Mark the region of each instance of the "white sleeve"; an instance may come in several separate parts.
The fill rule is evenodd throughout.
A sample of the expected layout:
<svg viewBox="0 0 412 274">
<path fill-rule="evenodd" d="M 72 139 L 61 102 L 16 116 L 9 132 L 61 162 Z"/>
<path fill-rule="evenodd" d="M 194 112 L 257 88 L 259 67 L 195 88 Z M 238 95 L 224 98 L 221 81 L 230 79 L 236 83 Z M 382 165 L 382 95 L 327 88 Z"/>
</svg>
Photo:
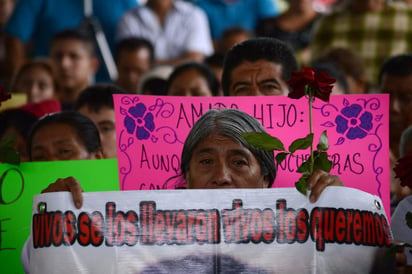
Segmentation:
<svg viewBox="0 0 412 274">
<path fill-rule="evenodd" d="M 21 260 L 23 267 L 24 270 L 26 274 L 30 273 L 30 256 L 31 242 L 31 237 L 29 237 L 24 244 L 22 249 L 21 256 Z"/>
<path fill-rule="evenodd" d="M 190 19 L 186 22 L 190 22 L 186 27 L 187 34 L 185 38 L 186 51 L 195 51 L 200 52 L 207 56 L 212 54 L 214 50 L 213 51 L 213 46 L 208 20 L 204 11 L 199 8 L 195 7 L 195 8 L 191 14 Z"/>
</svg>

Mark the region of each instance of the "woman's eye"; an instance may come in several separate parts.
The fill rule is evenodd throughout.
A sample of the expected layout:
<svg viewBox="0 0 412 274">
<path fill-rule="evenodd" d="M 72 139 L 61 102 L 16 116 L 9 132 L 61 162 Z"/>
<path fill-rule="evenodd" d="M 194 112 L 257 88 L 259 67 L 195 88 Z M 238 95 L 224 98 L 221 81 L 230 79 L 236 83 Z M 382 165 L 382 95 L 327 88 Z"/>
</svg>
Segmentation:
<svg viewBox="0 0 412 274">
<path fill-rule="evenodd" d="M 42 161 L 46 160 L 47 156 L 46 158 L 46 155 L 42 154 L 35 154 L 33 155 L 32 156 L 32 161 Z"/>
<path fill-rule="evenodd" d="M 71 153 L 73 151 L 70 149 L 61 149 L 59 152 L 60 155 L 67 155 Z"/>
<path fill-rule="evenodd" d="M 212 162 L 212 160 L 210 159 L 203 159 L 199 161 L 201 163 L 199 164 L 206 165 L 213 163 Z"/>
<path fill-rule="evenodd" d="M 236 166 L 243 166 L 248 165 L 248 162 L 246 160 L 240 159 L 235 160 L 233 161 Z"/>
</svg>

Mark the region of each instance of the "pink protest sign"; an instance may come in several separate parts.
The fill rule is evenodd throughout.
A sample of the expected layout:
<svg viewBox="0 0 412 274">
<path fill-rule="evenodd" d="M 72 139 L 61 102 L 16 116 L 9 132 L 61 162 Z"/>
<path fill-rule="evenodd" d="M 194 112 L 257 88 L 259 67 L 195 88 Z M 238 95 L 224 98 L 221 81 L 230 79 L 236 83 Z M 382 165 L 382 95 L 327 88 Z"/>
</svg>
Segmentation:
<svg viewBox="0 0 412 274">
<path fill-rule="evenodd" d="M 278 137 L 287 147 L 295 139 L 305 137 L 309 132 L 309 112 L 307 98 L 297 100 L 282 96 L 246 97 L 188 97 L 125 95 L 115 95 L 116 126 L 118 145 L 118 158 L 120 187 L 124 190 L 155 189 L 170 188 L 170 184 L 165 184 L 168 179 L 180 174 L 180 155 L 186 136 L 198 118 L 210 108 L 236 108 L 248 113 L 256 118 L 272 136 Z M 331 174 L 339 175 L 346 186 L 353 187 L 381 197 L 386 209 L 389 209 L 389 183 L 390 179 L 389 160 L 388 108 L 389 96 L 385 94 L 370 94 L 366 95 L 332 95 L 329 104 L 319 100 L 314 101 L 314 139 L 316 144 L 322 131 L 327 130 L 330 147 L 328 151 L 329 158 L 333 163 Z M 302 151 L 299 157 L 289 157 L 279 167 L 274 187 L 291 187 L 301 175 L 295 172 L 309 151 Z"/>
</svg>

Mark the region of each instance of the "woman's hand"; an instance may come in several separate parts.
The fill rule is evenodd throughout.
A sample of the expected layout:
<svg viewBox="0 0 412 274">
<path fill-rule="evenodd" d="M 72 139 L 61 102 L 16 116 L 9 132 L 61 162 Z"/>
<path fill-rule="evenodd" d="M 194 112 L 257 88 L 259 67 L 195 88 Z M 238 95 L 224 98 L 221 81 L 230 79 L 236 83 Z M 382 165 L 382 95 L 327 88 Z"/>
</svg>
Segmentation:
<svg viewBox="0 0 412 274">
<path fill-rule="evenodd" d="M 42 191 L 41 193 L 53 192 L 68 191 L 72 193 L 73 201 L 77 209 L 81 208 L 83 201 L 82 193 L 83 191 L 79 182 L 73 177 L 68 177 L 66 178 L 62 178 L 58 179 L 55 183 L 50 184 L 47 188 Z"/>
<path fill-rule="evenodd" d="M 310 198 L 309 198 L 312 203 L 316 202 L 320 196 L 320 195 L 324 189 L 328 186 L 344 186 L 343 182 L 342 182 L 338 176 L 334 175 L 332 175 L 322 170 L 315 170 L 308 180 L 308 189 L 311 190 Z"/>
</svg>

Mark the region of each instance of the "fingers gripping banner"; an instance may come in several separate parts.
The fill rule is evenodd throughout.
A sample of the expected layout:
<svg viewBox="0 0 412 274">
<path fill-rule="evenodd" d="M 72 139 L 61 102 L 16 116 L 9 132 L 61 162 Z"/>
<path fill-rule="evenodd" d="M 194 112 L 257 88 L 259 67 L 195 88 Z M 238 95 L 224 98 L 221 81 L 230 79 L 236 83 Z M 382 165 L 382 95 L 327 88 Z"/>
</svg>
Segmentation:
<svg viewBox="0 0 412 274">
<path fill-rule="evenodd" d="M 175 190 L 108 192 L 85 193 L 83 207 L 79 210 L 74 208 L 70 193 L 48 193 L 35 196 L 33 205 L 32 234 L 29 241 L 30 265 L 31 273 L 229 273 L 369 273 L 380 259 L 376 256 L 391 243 L 391 231 L 379 197 L 356 189 L 340 187 L 328 187 L 316 203 L 310 203 L 307 198 L 293 188 L 238 190 Z"/>
</svg>

